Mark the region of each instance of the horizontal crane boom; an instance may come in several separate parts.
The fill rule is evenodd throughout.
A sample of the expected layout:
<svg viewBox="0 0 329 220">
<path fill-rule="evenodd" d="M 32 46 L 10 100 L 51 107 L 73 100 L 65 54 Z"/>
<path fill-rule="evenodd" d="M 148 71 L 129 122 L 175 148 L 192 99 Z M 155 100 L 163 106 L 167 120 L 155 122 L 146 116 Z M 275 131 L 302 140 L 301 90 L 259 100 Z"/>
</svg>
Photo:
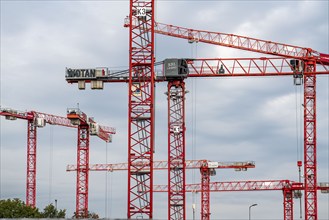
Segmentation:
<svg viewBox="0 0 329 220">
<path fill-rule="evenodd" d="M 205 160 L 187 160 L 185 161 L 186 169 L 198 169 L 203 166 L 208 166 L 209 162 L 212 164 L 213 168 L 223 169 L 227 168 L 238 169 L 243 169 L 254 168 L 256 164 L 252 161 L 242 162 L 212 162 Z M 117 171 L 128 170 L 128 164 L 126 163 L 119 163 L 115 164 L 89 164 L 89 170 L 92 171 Z M 164 170 L 168 169 L 168 162 L 166 161 L 154 161 L 153 165 L 153 169 L 156 170 Z M 67 165 L 67 167 L 66 171 L 75 171 L 77 170 L 77 166 L 75 165 Z M 132 164 L 135 166 L 147 166 L 148 164 L 140 162 Z M 178 163 L 177 166 L 181 166 Z"/>
<path fill-rule="evenodd" d="M 304 188 L 303 183 L 296 182 L 288 180 L 270 180 L 254 181 L 241 181 L 219 182 L 211 182 L 209 190 L 212 192 L 217 192 L 240 191 L 250 191 L 279 190 L 287 189 L 296 190 L 303 190 Z M 186 192 L 201 192 L 202 190 L 201 184 L 186 184 Z M 168 185 L 154 185 L 154 192 L 168 192 Z M 317 189 L 327 193 L 329 192 L 329 183 L 320 183 L 317 187 Z"/>
<path fill-rule="evenodd" d="M 293 58 L 303 60 L 316 60 L 317 63 L 321 63 L 325 65 L 329 65 L 329 55 L 317 51 L 310 48 L 281 43 L 265 40 L 244 36 L 219 32 L 201 30 L 182 27 L 169 24 L 159 23 L 161 22 L 155 22 L 154 27 L 154 33 L 188 40 L 189 43 L 199 42 L 216 45 L 232 48 L 265 54 L 279 56 L 287 58 Z M 130 26 L 128 17 L 127 19 L 126 17 L 124 27 L 128 27 Z M 138 25 L 138 20 L 132 20 L 134 28 Z M 150 30 L 142 29 L 146 32 Z"/>
<path fill-rule="evenodd" d="M 306 75 L 317 74 L 315 75 L 329 74 L 329 67 L 322 62 L 319 62 L 314 72 L 303 72 L 303 62 L 297 62 L 289 58 L 273 58 L 261 57 L 259 58 L 215 58 L 183 59 L 181 58 L 169 60 L 176 60 L 186 62 L 187 73 L 181 77 L 185 78 L 186 77 L 231 77 L 252 76 L 256 77 L 263 76 L 282 76 Z M 108 75 L 93 78 L 89 77 L 75 76 L 65 76 L 68 83 L 77 83 L 80 81 L 90 82 L 94 81 L 111 82 L 128 82 L 129 78 L 128 70 L 123 70 L 121 71 L 113 71 L 113 73 L 109 72 Z M 165 64 L 166 60 L 156 64 L 157 68 L 155 82 L 162 82 L 168 80 L 168 77 L 165 70 Z"/>
</svg>

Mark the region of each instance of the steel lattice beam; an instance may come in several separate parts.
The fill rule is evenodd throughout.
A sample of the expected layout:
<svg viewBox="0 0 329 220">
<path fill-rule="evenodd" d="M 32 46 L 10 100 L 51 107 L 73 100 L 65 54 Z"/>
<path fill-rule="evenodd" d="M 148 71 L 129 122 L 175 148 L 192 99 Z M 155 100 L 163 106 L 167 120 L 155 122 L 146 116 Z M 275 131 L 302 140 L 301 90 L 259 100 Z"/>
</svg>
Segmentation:
<svg viewBox="0 0 329 220">
<path fill-rule="evenodd" d="M 284 188 L 283 191 L 283 198 L 284 216 L 284 220 L 293 220 L 293 191 L 290 189 Z"/>
<path fill-rule="evenodd" d="M 128 218 L 152 218 L 153 214 L 153 170 L 152 166 L 154 146 L 154 14 L 154 0 L 150 1 L 130 0 L 130 24 L 135 20 L 135 25 L 130 25 L 129 29 L 129 106 L 128 144 L 128 210 L 127 214 Z M 133 165 L 137 162 L 147 162 L 142 167 Z M 146 32 L 142 31 L 145 28 L 151 31 Z"/>
<path fill-rule="evenodd" d="M 85 125 L 81 125 L 78 127 L 78 131 L 77 162 L 77 178 L 76 199 L 76 217 L 81 218 L 87 218 L 88 216 L 88 192 L 89 162 L 89 127 L 86 123 Z"/>
<path fill-rule="evenodd" d="M 201 179 L 201 220 L 209 220 L 210 218 L 210 169 L 206 167 L 202 167 L 201 169 L 200 167 Z"/>
<path fill-rule="evenodd" d="M 304 80 L 304 169 L 305 201 L 305 220 L 317 220 L 317 176 L 316 163 L 317 165 L 316 156 L 316 75 L 305 75 Z M 306 72 L 315 72 L 315 63 L 310 62 L 306 64 Z"/>
<path fill-rule="evenodd" d="M 186 219 L 185 205 L 186 201 L 185 196 L 185 171 L 186 167 L 185 158 L 185 93 L 185 83 L 179 80 L 177 81 L 169 81 L 168 84 L 168 160 L 169 164 L 168 169 L 168 184 L 169 188 L 168 195 L 168 219 Z"/>
<path fill-rule="evenodd" d="M 199 30 L 172 25 L 156 22 L 155 28 L 155 33 L 165 35 L 172 37 L 186 39 L 191 43 L 196 42 L 200 42 L 232 48 L 265 54 L 284 57 L 289 58 L 294 58 L 306 60 L 310 60 L 312 59 L 319 63 L 325 63 L 327 66 L 329 63 L 329 55 L 327 54 L 320 53 L 310 48 L 301 47 L 282 43 L 259 39 L 239 35 L 208 31 Z"/>
<path fill-rule="evenodd" d="M 35 207 L 36 203 L 36 160 L 37 140 L 36 142 L 37 136 L 37 129 L 34 123 L 34 120 L 28 120 L 27 144 L 27 170 L 26 191 L 26 205 L 30 206 Z"/>
</svg>

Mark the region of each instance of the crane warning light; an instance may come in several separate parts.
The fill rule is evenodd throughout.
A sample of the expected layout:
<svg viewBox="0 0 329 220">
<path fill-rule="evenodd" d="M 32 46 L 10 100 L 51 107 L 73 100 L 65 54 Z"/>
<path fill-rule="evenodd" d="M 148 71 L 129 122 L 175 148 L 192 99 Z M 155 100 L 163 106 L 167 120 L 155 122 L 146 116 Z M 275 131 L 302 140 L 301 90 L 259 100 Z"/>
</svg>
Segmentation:
<svg viewBox="0 0 329 220">
<path fill-rule="evenodd" d="M 297 161 L 297 166 L 300 167 L 302 166 L 302 161 Z"/>
</svg>

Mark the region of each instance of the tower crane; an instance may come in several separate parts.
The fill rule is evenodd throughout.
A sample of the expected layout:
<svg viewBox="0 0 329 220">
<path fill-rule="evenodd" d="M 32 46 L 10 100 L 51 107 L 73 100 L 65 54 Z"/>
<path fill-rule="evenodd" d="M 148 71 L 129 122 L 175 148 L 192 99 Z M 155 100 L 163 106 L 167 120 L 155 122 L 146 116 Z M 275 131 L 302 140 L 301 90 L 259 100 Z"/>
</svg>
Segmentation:
<svg viewBox="0 0 329 220">
<path fill-rule="evenodd" d="M 111 135 L 116 133 L 115 128 L 108 127 L 106 126 L 102 126 L 95 122 L 92 118 L 88 118 L 87 115 L 78 108 L 67 108 L 67 119 L 74 125 L 78 127 L 77 155 L 77 168 L 76 197 L 76 209 L 75 216 L 78 218 L 87 218 L 88 214 L 88 207 L 89 173 L 89 135 L 95 135 L 97 136 L 106 142 L 110 142 L 112 140 Z"/>
<path fill-rule="evenodd" d="M 317 65 L 326 66 L 326 73 L 328 75 L 329 55 L 318 52 L 310 48 L 305 48 L 297 46 L 280 43 L 231 34 L 226 34 L 218 32 L 212 32 L 192 29 L 158 23 L 156 23 L 153 30 L 157 33 L 175 37 L 188 39 L 191 42 L 196 41 L 244 50 L 264 54 L 278 56 L 286 58 L 291 58 L 290 64 L 294 73 L 295 84 L 300 85 L 302 80 L 304 81 L 304 173 L 305 211 L 305 220 L 317 220 L 317 189 L 316 191 L 317 181 L 316 138 L 316 83 Z"/>
<path fill-rule="evenodd" d="M 67 118 L 39 112 L 33 111 L 23 112 L 9 108 L 0 108 L 0 115 L 5 117 L 8 120 L 13 120 L 20 119 L 27 120 L 27 161 L 26 184 L 26 205 L 30 206 L 35 207 L 36 203 L 36 170 L 37 148 L 37 128 L 42 128 L 47 124 L 63 126 L 68 127 L 75 128 L 78 126 L 73 125 Z"/>
<path fill-rule="evenodd" d="M 98 125 L 92 118 L 87 118 L 86 114 L 77 109 L 69 109 L 67 117 L 63 117 L 39 112 L 33 111 L 23 112 L 9 108 L 0 108 L 0 115 L 3 116 L 8 120 L 13 120 L 20 119 L 27 120 L 28 124 L 27 141 L 27 169 L 26 192 L 26 204 L 35 208 L 36 202 L 36 175 L 37 143 L 37 128 L 45 127 L 47 123 L 51 125 L 56 125 L 74 128 L 78 128 L 78 155 L 77 164 L 81 164 L 81 168 L 80 173 L 78 170 L 77 185 L 77 198 L 83 197 L 80 190 L 83 190 L 79 186 L 86 187 L 83 189 L 88 191 L 88 173 L 86 174 L 86 170 L 82 168 L 83 165 L 89 163 L 89 135 L 96 135 L 106 142 L 110 142 L 112 138 L 111 135 L 116 133 L 116 128 Z M 77 200 L 77 207 L 81 210 L 87 210 L 88 206 L 87 201 L 82 204 L 87 205 L 81 208 L 81 199 Z"/>
<path fill-rule="evenodd" d="M 84 88 L 85 82 L 90 82 L 93 89 L 101 89 L 104 82 L 127 82 L 129 86 L 128 135 L 128 193 L 127 218 L 144 217 L 152 219 L 153 215 L 153 168 L 148 166 L 150 172 L 141 172 L 132 164 L 145 161 L 148 165 L 153 161 L 154 139 L 154 82 L 167 81 L 171 89 L 172 85 L 184 95 L 185 91 L 184 81 L 185 77 L 206 77 L 211 75 L 194 74 L 189 75 L 189 64 L 179 59 L 168 61 L 164 77 L 157 77 L 154 70 L 155 63 L 154 50 L 154 37 L 155 33 L 163 34 L 174 37 L 184 38 L 192 42 L 196 39 L 200 42 L 210 43 L 228 47 L 277 56 L 284 60 L 290 59 L 288 63 L 274 64 L 274 60 L 279 58 L 254 58 L 249 60 L 254 61 L 258 59 L 262 61 L 261 65 L 256 64 L 260 76 L 268 75 L 292 75 L 297 85 L 304 83 L 304 151 L 305 201 L 305 220 L 317 220 L 316 167 L 316 92 L 316 74 L 328 74 L 329 55 L 318 52 L 312 49 L 235 35 L 201 31 L 181 28 L 171 25 L 162 25 L 154 21 L 155 0 L 130 0 L 130 8 L 129 13 L 124 26 L 129 28 L 129 69 L 128 74 L 121 77 L 118 73 L 91 77 L 81 74 L 70 74 L 66 73 L 66 80 L 70 83 L 78 83 L 80 88 Z M 170 162 L 175 160 L 170 158 L 177 158 L 181 164 L 185 157 L 185 135 L 170 136 L 174 126 L 173 121 L 168 121 L 168 157 Z M 185 179 L 185 170 L 183 166 L 181 171 L 168 170 L 171 177 L 179 177 L 173 182 L 168 181 L 168 185 L 176 185 L 183 186 Z M 185 201 L 184 190 L 176 194 L 181 197 L 182 208 L 178 210 L 181 216 L 185 216 Z M 180 118 L 178 128 L 181 135 L 185 132 L 184 118 Z M 225 73 L 225 69 L 220 66 L 218 74 L 210 76 L 233 76 Z M 239 73 L 244 76 L 254 76 L 251 70 Z M 179 103 L 168 107 L 176 106 L 180 109 L 184 109 L 182 98 Z M 275 67 L 290 67 L 289 71 L 283 74 L 281 69 Z M 264 67 L 272 64 L 275 68 L 270 71 Z M 168 217 L 177 211 L 170 207 Z M 318 73 L 317 64 L 325 68 Z M 177 113 L 178 117 L 184 117 L 182 113 Z M 137 189 L 144 189 L 139 193 Z M 175 145 L 171 145 L 176 141 L 178 141 Z M 175 151 L 175 155 L 169 154 Z M 138 167 L 142 170 L 146 167 Z M 169 197 L 169 207 L 171 202 Z"/>
<path fill-rule="evenodd" d="M 300 85 L 302 82 L 301 73 L 303 73 L 303 77 L 329 73 L 329 67 L 321 63 L 317 64 L 318 68 L 311 72 L 305 72 L 301 71 L 300 62 L 298 65 L 289 58 L 282 58 L 278 57 L 272 58 L 260 57 L 262 58 L 220 58 L 198 59 L 167 59 L 162 62 L 157 63 L 163 71 L 156 75 L 155 82 L 161 82 L 168 81 L 168 90 L 166 94 L 168 95 L 168 146 L 168 155 L 172 154 L 167 161 L 175 161 L 174 158 L 178 158 L 181 162 L 184 155 L 183 151 L 185 144 L 185 129 L 184 116 L 185 86 L 184 79 L 188 77 L 221 77 L 254 76 L 292 76 L 296 85 Z M 109 74 L 100 78 L 88 78 L 66 77 L 67 81 L 71 83 L 79 82 L 78 80 L 95 81 L 99 80 L 103 82 L 127 82 L 128 76 L 125 71 L 120 71 L 122 72 Z M 305 98 L 312 98 L 310 91 L 313 88 L 309 82 L 306 87 L 309 95 L 305 96 L 304 102 L 311 106 L 312 102 Z M 182 171 L 184 167 L 180 170 L 175 168 L 174 164 L 171 169 L 173 176 L 178 175 L 183 176 Z M 174 185 L 183 185 L 183 178 L 173 178 L 174 182 L 170 184 Z M 307 128 L 307 136 L 315 136 L 313 128 Z M 311 117 L 304 117 L 304 131 L 306 125 L 310 127 L 310 123 L 305 123 L 305 120 L 309 121 Z M 313 151 L 307 151 L 311 156 L 306 157 L 309 161 L 312 157 Z M 315 112 L 308 110 L 306 114 L 315 114 Z M 184 209 L 180 209 L 181 216 L 184 216 Z M 310 143 L 314 143 L 310 137 L 306 140 Z M 173 211 L 168 215 L 170 216 L 177 211 Z M 178 209 L 169 205 L 170 209 Z M 304 154 L 306 153 L 304 144 Z M 306 160 L 304 155 L 304 162 Z"/>
<path fill-rule="evenodd" d="M 219 182 L 213 182 L 209 184 L 208 192 L 224 192 L 247 191 L 266 191 L 279 190 L 283 192 L 283 196 L 284 220 L 293 220 L 293 198 L 301 198 L 301 191 L 305 188 L 303 183 L 296 182 L 288 180 L 256 180 L 252 181 L 241 181 Z M 201 182 L 201 184 L 186 184 L 185 192 L 192 192 L 192 193 L 204 191 L 203 187 Z M 317 185 L 317 190 L 323 193 L 329 193 L 329 183 L 321 183 Z M 168 192 L 168 185 L 153 185 L 154 192 Z M 201 219 L 210 219 L 210 212 L 207 213 L 207 215 L 201 215 Z M 208 211 L 210 211 L 210 204 L 208 200 L 209 208 L 208 206 Z M 203 210 L 201 208 L 201 213 Z"/>
<path fill-rule="evenodd" d="M 185 160 L 184 165 L 185 169 L 200 169 L 201 176 L 202 194 L 202 219 L 207 219 L 206 216 L 208 216 L 210 203 L 209 201 L 210 195 L 209 191 L 210 183 L 210 176 L 216 175 L 216 169 L 234 169 L 237 171 L 245 171 L 249 168 L 254 168 L 256 164 L 252 161 L 242 162 L 216 162 L 205 160 Z M 128 170 L 128 163 L 119 163 L 117 164 L 95 164 L 89 165 L 89 171 L 119 171 Z M 167 170 L 174 165 L 176 169 L 181 169 L 182 165 L 179 160 L 175 162 L 163 161 L 154 161 L 152 165 L 153 170 Z M 185 191 L 185 187 L 182 189 L 177 186 L 167 187 L 169 188 L 168 192 L 171 194 L 175 194 L 178 192 Z M 173 196 L 173 201 L 177 203 L 170 205 L 175 206 L 181 207 L 181 198 Z M 77 171 L 78 167 L 75 165 L 67 165 L 67 171 Z M 147 165 L 143 162 L 134 164 L 134 166 L 139 167 L 146 167 Z M 183 216 L 179 216 L 180 212 L 176 212 L 175 216 L 171 216 L 171 218 L 175 218 L 182 219 Z M 142 171 L 146 172 L 148 168 L 144 168 Z"/>
</svg>

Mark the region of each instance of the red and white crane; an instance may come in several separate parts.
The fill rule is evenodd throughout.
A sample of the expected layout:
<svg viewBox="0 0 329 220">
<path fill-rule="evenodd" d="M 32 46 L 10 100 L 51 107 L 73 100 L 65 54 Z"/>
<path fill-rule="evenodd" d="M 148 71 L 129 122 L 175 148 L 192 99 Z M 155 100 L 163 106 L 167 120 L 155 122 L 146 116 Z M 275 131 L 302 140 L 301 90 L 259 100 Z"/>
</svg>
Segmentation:
<svg viewBox="0 0 329 220">
<path fill-rule="evenodd" d="M 77 109 L 68 109 L 68 113 L 67 117 L 63 117 L 39 112 L 33 111 L 23 112 L 8 108 L 2 108 L 0 111 L 0 115 L 9 120 L 13 120 L 20 119 L 27 120 L 28 124 L 27 141 L 27 169 L 26 192 L 26 204 L 35 208 L 36 202 L 36 170 L 37 148 L 37 128 L 43 127 L 47 124 L 69 127 L 78 129 L 78 136 L 77 163 L 82 169 L 78 169 L 77 182 L 77 212 L 82 216 L 86 216 L 81 214 L 82 210 L 88 210 L 88 204 L 87 200 L 84 200 L 84 193 L 80 192 L 83 190 L 88 194 L 88 169 L 82 167 L 89 165 L 89 135 L 95 135 L 107 142 L 111 141 L 111 135 L 116 133 L 115 128 L 99 125 L 91 118 L 87 118 L 86 114 Z"/>
<path fill-rule="evenodd" d="M 224 77 L 247 76 L 283 76 L 292 75 L 296 85 L 301 84 L 302 80 L 308 80 L 307 84 L 304 83 L 304 91 L 308 92 L 304 97 L 304 105 L 310 108 L 304 108 L 304 114 L 313 114 L 310 116 L 304 116 L 304 125 L 305 135 L 309 136 L 305 141 L 307 145 L 304 144 L 304 166 L 307 161 L 308 172 L 313 172 L 315 167 L 314 161 L 316 156 L 314 151 L 310 150 L 306 150 L 305 146 L 310 146 L 314 147 L 316 142 L 311 137 L 315 137 L 314 127 L 312 123 L 315 123 L 315 111 L 311 111 L 313 102 L 315 101 L 315 94 L 313 90 L 312 81 L 309 81 L 309 77 L 313 77 L 317 74 L 329 74 L 329 67 L 321 63 L 317 64 L 318 68 L 310 72 L 302 71 L 302 62 L 291 62 L 291 59 L 285 58 L 269 58 L 263 57 L 259 58 L 240 58 L 230 59 L 226 58 L 202 59 L 169 59 L 159 63 L 163 68 L 162 75 L 157 75 L 156 80 L 158 82 L 169 81 L 168 86 L 168 129 L 168 152 L 176 153 L 178 155 L 172 155 L 167 159 L 171 162 L 172 158 L 177 158 L 181 161 L 185 154 L 183 148 L 185 138 L 184 131 L 185 133 L 184 112 L 185 88 L 184 77 Z M 127 82 L 128 78 L 124 71 L 119 74 L 114 73 L 96 79 L 83 79 L 86 80 L 100 80 L 104 82 Z M 172 176 L 178 175 L 185 176 L 182 171 L 176 169 L 172 166 Z M 176 182 L 170 183 L 173 185 L 183 185 L 183 178 L 174 178 Z M 171 72 L 167 72 L 168 66 L 177 65 L 176 73 Z M 67 81 L 72 83 L 78 80 L 73 77 L 67 77 Z M 316 194 L 316 190 L 305 187 L 306 190 Z M 184 215 L 184 209 L 181 209 L 181 215 Z M 312 203 L 317 201 L 311 198 Z M 172 211 L 169 216 L 176 212 Z M 175 73 L 178 78 L 174 78 Z M 307 207 L 313 209 L 313 207 Z"/>
<path fill-rule="evenodd" d="M 183 166 L 179 160 L 170 163 L 169 161 L 154 161 L 152 165 L 153 170 L 167 170 L 170 166 L 174 166 L 174 169 L 181 170 L 184 165 L 185 169 L 200 169 L 201 176 L 202 194 L 202 210 L 201 214 L 203 219 L 209 219 L 210 203 L 209 199 L 210 197 L 209 186 L 210 188 L 210 176 L 214 176 L 216 173 L 215 169 L 235 169 L 235 171 L 245 171 L 249 168 L 255 168 L 255 164 L 253 161 L 241 162 L 216 162 L 205 160 L 185 160 Z M 129 167 L 127 163 L 120 163 L 116 164 L 95 164 L 89 165 L 89 171 L 119 171 L 128 170 Z M 185 191 L 185 183 L 183 190 L 178 186 L 170 186 L 168 192 L 174 194 L 171 201 L 177 202 L 175 204 L 171 204 L 170 203 L 171 207 L 178 206 L 179 208 L 177 212 L 173 212 L 175 215 L 170 218 L 185 219 L 179 214 L 184 212 L 179 210 L 182 207 L 181 202 L 182 201 L 180 197 L 177 198 L 177 194 L 180 192 Z M 147 167 L 148 165 L 143 162 L 134 163 L 134 167 L 145 167 L 139 172 L 147 172 L 149 171 Z M 77 171 L 78 167 L 75 165 L 67 165 L 67 171 Z"/>
<path fill-rule="evenodd" d="M 129 120 L 128 137 L 128 161 L 129 165 L 128 178 L 128 205 L 127 218 L 142 217 L 153 219 L 153 168 L 148 166 L 150 172 L 130 172 L 137 169 L 133 164 L 146 161 L 146 165 L 153 161 L 154 139 L 154 88 L 155 82 L 168 81 L 168 96 L 171 97 L 171 88 L 173 93 L 179 92 L 182 99 L 177 103 L 169 102 L 168 106 L 169 112 L 168 119 L 168 161 L 178 160 L 183 166 L 182 170 L 175 171 L 171 165 L 168 171 L 170 177 L 167 184 L 179 186 L 183 189 L 185 178 L 185 170 L 182 162 L 185 158 L 185 145 L 184 102 L 185 86 L 184 81 L 185 77 L 234 76 L 231 72 L 227 70 L 232 67 L 223 65 L 208 67 L 217 71 L 205 73 L 202 66 L 195 66 L 199 72 L 193 72 L 192 64 L 183 59 L 169 60 L 164 66 L 164 76 L 155 76 L 154 37 L 155 33 L 186 39 L 190 42 L 201 42 L 281 57 L 279 58 L 249 58 L 250 66 L 255 67 L 258 73 L 253 74 L 255 69 L 246 69 L 244 65 L 240 65 L 244 59 L 227 59 L 235 62 L 237 68 L 244 71 L 239 72 L 240 76 L 292 75 L 296 84 L 304 83 L 304 155 L 305 197 L 305 220 L 317 220 L 316 166 L 316 74 L 328 74 L 329 55 L 318 52 L 312 49 L 230 34 L 197 30 L 158 23 L 154 21 L 155 0 L 130 0 L 130 8 L 129 15 L 126 19 L 125 26 L 129 28 L 129 68 L 128 75 L 112 74 L 87 77 L 77 73 L 66 75 L 66 80 L 70 83 L 79 83 L 79 87 L 86 82 L 91 82 L 92 88 L 103 88 L 93 86 L 97 81 L 101 86 L 105 82 L 129 82 L 129 105 L 128 116 Z M 176 193 L 182 205 L 180 216 L 185 216 L 185 199 L 184 190 Z M 178 111 L 173 113 L 177 115 L 171 120 L 172 109 L 177 107 Z M 169 208 L 169 218 L 178 210 Z M 175 127 L 179 130 L 180 135 L 173 135 Z M 172 201 L 169 192 L 169 207 Z M 269 71 L 266 66 L 274 66 Z M 278 59 L 283 61 L 278 63 Z M 137 191 L 142 188 L 142 192 Z"/>
<path fill-rule="evenodd" d="M 92 118 L 88 118 L 86 114 L 77 108 L 69 108 L 67 111 L 67 119 L 78 128 L 77 154 L 77 166 L 76 199 L 76 206 L 75 217 L 80 218 L 87 218 L 88 216 L 89 175 L 89 135 L 95 135 L 107 142 L 111 142 L 111 135 L 116 133 L 116 129 L 106 126 L 102 126 L 95 122 Z"/>
<path fill-rule="evenodd" d="M 304 158 L 305 210 L 305 220 L 317 220 L 317 192 L 316 188 L 317 184 L 316 140 L 316 85 L 317 63 L 324 68 L 325 74 L 329 74 L 328 68 L 329 62 L 329 55 L 318 52 L 310 48 L 307 48 L 253 38 L 231 34 L 190 29 L 166 24 L 155 23 L 155 32 L 164 35 L 187 39 L 191 42 L 195 41 L 222 46 L 264 54 L 279 56 L 285 58 L 292 58 L 290 62 L 295 79 L 304 80 Z"/>
<path fill-rule="evenodd" d="M 213 182 L 209 184 L 208 192 L 225 192 L 248 191 L 266 191 L 279 190 L 283 192 L 283 198 L 284 220 L 293 220 L 293 198 L 301 198 L 301 191 L 305 188 L 303 183 L 296 182 L 288 180 L 249 180 L 247 181 L 240 181 L 218 182 Z M 204 193 L 203 183 L 199 184 L 186 184 L 185 191 L 194 193 L 199 192 Z M 316 188 L 323 193 L 329 193 L 329 183 L 319 183 Z M 168 185 L 153 185 L 154 192 L 168 192 Z M 201 219 L 210 219 L 210 205 L 207 215 L 202 215 L 202 207 L 201 210 Z"/>
<path fill-rule="evenodd" d="M 215 162 L 207 160 L 186 160 L 185 165 L 186 169 L 201 169 L 202 167 L 206 167 L 210 169 L 236 169 L 236 171 L 245 171 L 249 168 L 255 168 L 255 164 L 253 161 L 239 162 Z M 128 170 L 128 163 L 117 163 L 113 164 L 89 164 L 89 171 L 106 171 L 110 172 L 117 171 L 123 171 Z M 167 170 L 169 165 L 168 161 L 154 161 L 152 165 L 154 170 Z M 77 165 L 67 165 L 66 171 L 70 172 L 71 171 L 77 171 Z M 143 166 L 146 170 L 145 165 L 146 166 L 145 162 L 140 163 L 135 163 L 134 166 Z M 178 167 L 181 165 L 177 162 L 174 166 Z"/>
<path fill-rule="evenodd" d="M 27 169 L 26 176 L 26 205 L 30 206 L 35 207 L 36 203 L 36 174 L 37 168 L 36 170 L 37 150 L 37 128 L 44 127 L 47 123 L 52 125 L 56 125 L 68 127 L 77 128 L 77 126 L 73 125 L 67 118 L 39 112 L 34 111 L 22 112 L 13 109 L 7 108 L 0 108 L 0 115 L 5 117 L 6 119 L 11 120 L 21 119 L 26 120 L 28 125 L 27 130 L 27 166 L 26 171 Z"/>
</svg>

